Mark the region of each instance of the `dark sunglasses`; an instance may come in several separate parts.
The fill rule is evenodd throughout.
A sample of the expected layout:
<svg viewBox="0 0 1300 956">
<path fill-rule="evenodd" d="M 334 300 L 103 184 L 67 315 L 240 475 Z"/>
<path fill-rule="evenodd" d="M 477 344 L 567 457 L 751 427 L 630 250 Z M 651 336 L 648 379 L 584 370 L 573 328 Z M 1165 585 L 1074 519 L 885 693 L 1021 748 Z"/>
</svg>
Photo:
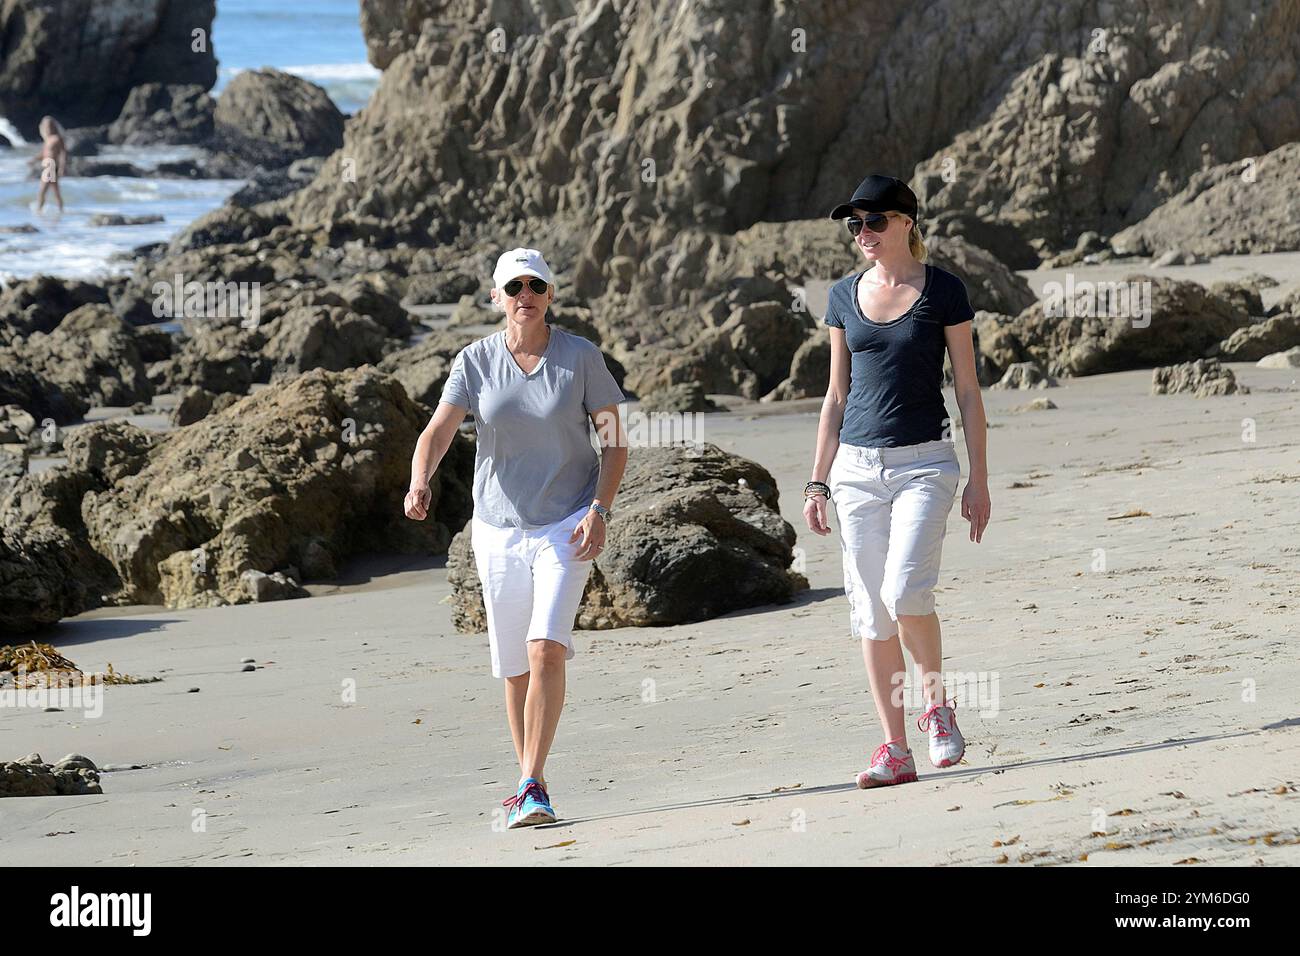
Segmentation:
<svg viewBox="0 0 1300 956">
<path fill-rule="evenodd" d="M 881 233 L 887 228 L 892 214 L 878 213 L 871 213 L 864 217 L 849 217 L 844 221 L 851 236 L 858 237 L 864 226 L 872 232 Z"/>
<path fill-rule="evenodd" d="M 502 288 L 506 295 L 513 298 L 521 292 L 524 284 L 522 280 L 518 279 L 512 279 L 505 283 Z M 535 277 L 528 280 L 528 285 L 532 292 L 538 295 L 545 295 L 549 287 L 548 283 L 539 277 Z"/>
</svg>

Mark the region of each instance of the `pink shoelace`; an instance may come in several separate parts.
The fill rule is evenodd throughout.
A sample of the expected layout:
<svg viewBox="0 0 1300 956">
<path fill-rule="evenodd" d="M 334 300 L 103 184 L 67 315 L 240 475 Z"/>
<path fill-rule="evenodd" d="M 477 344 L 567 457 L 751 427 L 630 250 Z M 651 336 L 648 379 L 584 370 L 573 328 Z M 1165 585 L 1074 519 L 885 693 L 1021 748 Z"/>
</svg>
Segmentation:
<svg viewBox="0 0 1300 956">
<path fill-rule="evenodd" d="M 530 781 L 520 792 L 502 802 L 503 806 L 512 808 L 517 805 L 521 806 L 530 793 L 534 790 L 539 794 L 543 803 L 548 802 L 545 789 L 536 781 Z"/>
<path fill-rule="evenodd" d="M 939 707 L 955 708 L 955 702 L 949 701 L 944 705 L 934 704 L 918 720 L 918 729 L 926 733 L 933 722 L 935 735 L 941 737 L 951 736 L 951 728 L 945 721 L 945 716 L 939 713 Z"/>
<path fill-rule="evenodd" d="M 889 745 L 896 741 L 889 741 L 879 746 L 873 754 L 871 761 L 871 767 L 883 764 L 890 772 L 906 766 L 906 759 L 895 756 L 889 749 Z"/>
</svg>

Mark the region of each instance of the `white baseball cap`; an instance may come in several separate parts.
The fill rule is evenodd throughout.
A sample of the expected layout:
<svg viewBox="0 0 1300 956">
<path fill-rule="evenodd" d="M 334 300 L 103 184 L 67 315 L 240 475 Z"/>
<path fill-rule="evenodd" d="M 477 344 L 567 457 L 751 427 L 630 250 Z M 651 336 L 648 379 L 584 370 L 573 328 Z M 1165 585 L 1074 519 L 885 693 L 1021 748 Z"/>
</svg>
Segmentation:
<svg viewBox="0 0 1300 956">
<path fill-rule="evenodd" d="M 522 275 L 529 275 L 538 277 L 553 285 L 553 275 L 539 250 L 526 248 L 516 248 L 501 254 L 494 269 L 493 276 L 494 288 L 502 288 L 507 281 Z"/>
</svg>

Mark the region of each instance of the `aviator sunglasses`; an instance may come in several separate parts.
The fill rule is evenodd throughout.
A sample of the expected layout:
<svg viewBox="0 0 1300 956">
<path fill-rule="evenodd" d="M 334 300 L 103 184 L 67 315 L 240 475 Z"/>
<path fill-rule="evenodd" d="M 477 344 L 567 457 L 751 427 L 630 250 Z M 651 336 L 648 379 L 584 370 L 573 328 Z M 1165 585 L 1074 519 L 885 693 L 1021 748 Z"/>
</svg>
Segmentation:
<svg viewBox="0 0 1300 956">
<path fill-rule="evenodd" d="M 518 279 L 512 279 L 505 283 L 502 288 L 506 295 L 513 298 L 521 292 L 524 284 L 522 280 Z M 528 280 L 528 285 L 532 292 L 538 295 L 545 295 L 549 287 L 546 281 L 538 277 L 535 277 Z"/>
<path fill-rule="evenodd" d="M 872 232 L 881 233 L 887 228 L 892 213 L 870 213 L 864 217 L 847 217 L 845 223 L 851 236 L 858 237 L 864 226 Z"/>
</svg>

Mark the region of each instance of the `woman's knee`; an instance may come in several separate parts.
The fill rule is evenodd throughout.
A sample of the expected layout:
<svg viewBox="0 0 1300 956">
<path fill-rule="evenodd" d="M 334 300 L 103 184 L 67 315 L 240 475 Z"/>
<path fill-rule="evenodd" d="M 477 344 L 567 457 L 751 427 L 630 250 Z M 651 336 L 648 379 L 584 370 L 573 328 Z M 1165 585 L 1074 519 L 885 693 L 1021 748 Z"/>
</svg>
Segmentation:
<svg viewBox="0 0 1300 956">
<path fill-rule="evenodd" d="M 530 663 L 547 667 L 563 665 L 567 657 L 567 647 L 562 643 L 548 639 L 535 639 L 528 641 L 528 651 Z"/>
</svg>

